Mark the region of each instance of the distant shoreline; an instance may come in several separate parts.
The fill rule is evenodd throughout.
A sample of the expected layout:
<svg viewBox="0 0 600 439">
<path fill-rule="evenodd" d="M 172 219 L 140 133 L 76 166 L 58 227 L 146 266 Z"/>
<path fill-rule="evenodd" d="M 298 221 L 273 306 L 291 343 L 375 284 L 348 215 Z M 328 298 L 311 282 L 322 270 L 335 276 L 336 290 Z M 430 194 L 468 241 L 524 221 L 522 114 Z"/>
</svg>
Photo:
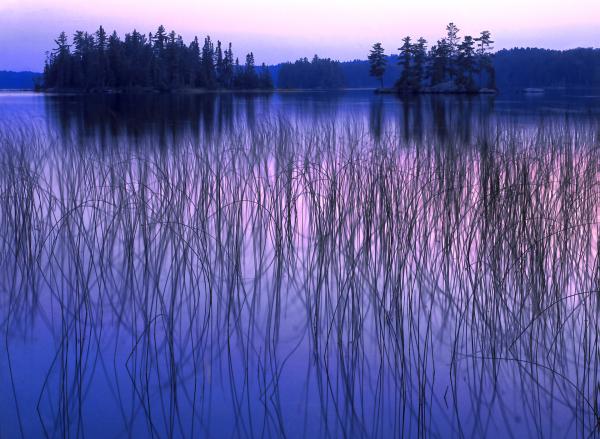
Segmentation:
<svg viewBox="0 0 600 439">
<path fill-rule="evenodd" d="M 484 88 L 477 90 L 461 90 L 457 89 L 447 90 L 426 89 L 405 91 L 394 88 L 379 88 L 374 91 L 377 94 L 411 95 L 424 95 L 422 94 L 431 95 L 495 95 L 499 93 L 500 90 Z"/>
<path fill-rule="evenodd" d="M 142 88 L 91 90 L 47 88 L 20 90 L 21 91 L 30 91 L 38 93 L 54 94 L 91 95 L 114 95 L 129 94 L 170 95 L 219 94 L 257 94 L 280 93 L 311 93 L 320 92 L 325 93 L 332 92 L 355 91 L 376 91 L 377 89 L 373 87 L 358 87 L 356 88 L 346 87 L 344 88 L 334 88 L 328 89 L 324 88 L 314 89 L 306 89 L 296 88 L 292 89 L 284 88 L 256 89 L 218 89 L 196 88 L 187 88 L 168 90 L 160 90 L 149 88 Z"/>
</svg>

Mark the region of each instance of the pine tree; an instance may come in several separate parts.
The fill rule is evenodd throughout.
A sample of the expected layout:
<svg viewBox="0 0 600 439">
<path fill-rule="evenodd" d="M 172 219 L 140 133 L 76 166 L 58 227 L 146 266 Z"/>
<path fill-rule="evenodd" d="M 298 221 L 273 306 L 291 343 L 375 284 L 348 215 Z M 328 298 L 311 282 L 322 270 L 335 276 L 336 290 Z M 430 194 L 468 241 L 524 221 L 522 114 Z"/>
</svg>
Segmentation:
<svg viewBox="0 0 600 439">
<path fill-rule="evenodd" d="M 452 22 L 447 25 L 446 29 L 447 33 L 446 40 L 450 56 L 456 56 L 458 51 L 458 47 L 460 42 L 460 37 L 457 35 L 460 31 L 458 27 Z"/>
<path fill-rule="evenodd" d="M 87 53 L 85 46 L 86 44 L 86 38 L 83 31 L 76 31 L 73 37 L 73 52 L 71 57 L 72 71 L 72 82 L 74 87 L 85 87 L 84 77 L 85 79 L 85 72 L 84 72 Z"/>
<path fill-rule="evenodd" d="M 51 54 L 49 64 L 49 75 L 52 79 L 52 85 L 61 88 L 69 87 L 71 84 L 71 71 L 70 46 L 68 43 L 68 39 L 65 32 L 61 32 L 55 42 L 57 46 Z"/>
<path fill-rule="evenodd" d="M 475 58 L 474 41 L 471 36 L 465 36 L 462 43 L 459 45 L 457 61 L 457 84 L 463 89 L 467 91 L 471 91 L 475 89 L 475 84 L 473 78 L 473 73 L 475 65 Z"/>
<path fill-rule="evenodd" d="M 262 63 L 261 68 L 259 79 L 259 88 L 266 90 L 272 89 L 273 87 L 273 81 L 269 70 L 265 63 Z"/>
<path fill-rule="evenodd" d="M 427 41 L 422 37 L 418 39 L 416 44 L 412 47 L 414 60 L 413 77 L 413 86 L 417 89 L 421 89 L 426 75 L 427 49 Z"/>
<path fill-rule="evenodd" d="M 239 62 L 239 58 L 236 57 L 234 67 L 233 83 L 235 88 L 239 88 L 243 86 L 243 73 Z"/>
<path fill-rule="evenodd" d="M 214 61 L 215 58 L 214 53 L 214 46 L 209 36 L 206 36 L 204 44 L 202 50 L 202 55 L 201 59 L 202 67 L 202 75 L 204 86 L 210 88 L 214 88 L 216 85 L 216 77 Z"/>
<path fill-rule="evenodd" d="M 101 25 L 94 36 L 96 36 L 95 40 L 96 62 L 94 63 L 96 68 L 96 80 L 94 86 L 97 87 L 104 88 L 106 85 L 107 72 L 108 68 L 106 56 L 107 42 L 108 38 L 104 29 Z"/>
<path fill-rule="evenodd" d="M 168 88 L 171 89 L 180 87 L 182 83 L 180 75 L 182 67 L 180 62 L 181 60 L 181 51 L 182 40 L 180 36 L 178 37 L 174 31 L 171 31 L 168 36 L 165 51 L 165 63 L 167 74 L 167 78 Z"/>
<path fill-rule="evenodd" d="M 256 73 L 254 56 L 252 52 L 246 55 L 246 60 L 244 68 L 243 78 L 243 87 L 250 89 L 256 88 L 258 84 L 258 77 Z"/>
<path fill-rule="evenodd" d="M 380 82 L 380 87 L 383 88 L 383 77 L 385 73 L 387 62 L 387 60 L 384 54 L 384 50 L 380 42 L 374 44 L 368 58 L 370 65 L 370 76 L 377 78 Z"/>
<path fill-rule="evenodd" d="M 413 91 L 414 85 L 414 75 L 412 67 L 413 51 L 413 47 L 411 43 L 411 36 L 407 36 L 402 40 L 404 44 L 398 49 L 400 52 L 399 63 L 402 67 L 402 70 L 400 78 L 397 83 L 397 88 L 405 92 Z"/>
<path fill-rule="evenodd" d="M 477 50 L 476 50 L 478 61 L 478 69 L 480 77 L 480 85 L 483 85 L 483 74 L 486 73 L 488 78 L 487 85 L 488 88 L 495 89 L 495 71 L 493 67 L 491 51 L 494 49 L 492 45 L 494 42 L 491 38 L 491 32 L 485 30 L 480 33 L 480 37 L 474 39 L 477 44 Z"/>
<path fill-rule="evenodd" d="M 233 56 L 232 45 L 233 44 L 229 43 L 228 47 L 225 51 L 223 63 L 223 75 L 222 80 L 225 87 L 229 88 L 233 87 L 234 73 L 234 63 Z"/>
<path fill-rule="evenodd" d="M 460 41 L 460 37 L 458 36 L 459 30 L 455 24 L 451 22 L 446 26 L 447 34 L 446 39 L 448 55 L 447 68 L 447 73 L 451 81 L 456 81 L 457 75 L 457 65 L 458 49 Z"/>
<path fill-rule="evenodd" d="M 430 60 L 430 70 L 429 74 L 430 80 L 430 84 L 434 86 L 445 82 L 448 76 L 448 69 L 450 51 L 449 46 L 445 38 L 437 41 L 437 45 L 431 47 L 429 56 Z"/>
<path fill-rule="evenodd" d="M 73 38 L 73 42 L 74 50 L 71 59 L 72 71 L 73 73 L 71 86 L 85 90 L 89 90 L 99 85 L 99 59 L 98 54 L 93 36 L 86 32 L 80 31 L 76 31 Z"/>
<path fill-rule="evenodd" d="M 165 57 L 165 51 L 167 39 L 166 31 L 163 25 L 160 25 L 151 41 L 153 44 L 153 84 L 160 89 L 167 89 L 167 69 Z"/>
<path fill-rule="evenodd" d="M 224 86 L 224 58 L 220 41 L 218 40 L 215 54 L 215 58 L 216 74 L 217 82 L 220 86 Z"/>
<path fill-rule="evenodd" d="M 161 57 L 166 45 L 167 36 L 165 28 L 162 24 L 158 28 L 153 40 L 153 46 L 155 51 L 155 55 Z"/>
<path fill-rule="evenodd" d="M 189 69 L 190 73 L 189 82 L 191 87 L 196 87 L 200 85 L 201 77 L 201 62 L 199 41 L 197 36 L 195 36 L 189 47 Z"/>
<path fill-rule="evenodd" d="M 122 86 L 123 74 L 123 44 L 114 30 L 108 40 L 107 49 L 108 69 L 107 84 L 112 87 L 118 87 Z"/>
</svg>

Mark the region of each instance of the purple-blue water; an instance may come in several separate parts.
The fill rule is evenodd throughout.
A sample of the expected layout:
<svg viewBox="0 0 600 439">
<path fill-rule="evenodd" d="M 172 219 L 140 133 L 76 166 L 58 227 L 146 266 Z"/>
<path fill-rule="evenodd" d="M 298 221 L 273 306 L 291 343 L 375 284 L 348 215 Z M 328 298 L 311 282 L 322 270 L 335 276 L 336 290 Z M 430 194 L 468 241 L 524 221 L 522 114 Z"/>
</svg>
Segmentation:
<svg viewBox="0 0 600 439">
<path fill-rule="evenodd" d="M 557 90 L 540 96 L 412 97 L 377 96 L 368 91 L 325 93 L 66 96 L 17 93 L 0 95 L 0 437 L 290 437 L 491 437 L 595 437 L 599 435 L 600 371 L 599 317 L 600 97 L 592 91 Z"/>
</svg>

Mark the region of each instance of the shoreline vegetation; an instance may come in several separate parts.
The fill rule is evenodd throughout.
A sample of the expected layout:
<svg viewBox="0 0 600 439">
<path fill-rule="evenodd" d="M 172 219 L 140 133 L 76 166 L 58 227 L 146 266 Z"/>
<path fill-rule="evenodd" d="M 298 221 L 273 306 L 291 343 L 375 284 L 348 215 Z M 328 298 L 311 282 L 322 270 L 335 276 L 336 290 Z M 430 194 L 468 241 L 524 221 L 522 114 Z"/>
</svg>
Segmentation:
<svg viewBox="0 0 600 439">
<path fill-rule="evenodd" d="M 458 27 L 451 22 L 446 28 L 446 35 L 430 47 L 425 39 L 405 37 L 397 51 L 386 55 L 381 43 L 374 44 L 367 60 L 338 61 L 317 56 L 271 65 L 255 65 L 253 52 L 247 54 L 244 64 L 234 57 L 231 44 L 225 46 L 206 37 L 202 45 L 196 37 L 187 45 L 175 31 L 167 34 L 163 25 L 155 33 L 142 34 L 134 30 L 122 39 L 114 32 L 108 37 L 102 26 L 93 34 L 77 30 L 71 40 L 63 31 L 56 41 L 56 47 L 48 54 L 43 74 L 33 74 L 27 79 L 36 91 L 87 93 L 145 93 L 160 92 L 197 93 L 237 91 L 242 92 L 371 89 L 380 94 L 493 94 L 500 90 L 524 90 L 554 87 L 593 87 L 597 85 L 600 68 L 600 49 L 579 48 L 562 51 L 530 48 L 503 49 L 495 52 L 490 32 L 484 30 L 478 37 L 460 36 Z M 0 83 L 13 84 L 15 72 L 0 72 Z"/>
<path fill-rule="evenodd" d="M 387 68 L 388 61 L 381 43 L 374 43 L 368 57 L 370 68 L 369 74 L 380 81 L 380 86 L 375 93 L 428 94 L 493 94 L 497 92 L 495 71 L 492 51 L 494 42 L 489 31 L 485 30 L 480 33 L 479 37 L 465 36 L 461 39 L 458 26 L 451 22 L 446 26 L 446 36 L 428 49 L 426 40 L 421 37 L 413 43 L 410 36 L 403 37 L 403 44 L 399 49 L 398 63 L 401 68 L 400 75 L 392 88 L 385 88 L 383 78 Z"/>
<path fill-rule="evenodd" d="M 94 34 L 76 30 L 71 43 L 64 30 L 55 41 L 57 47 L 48 54 L 41 82 L 35 87 L 39 90 L 102 92 L 108 90 L 130 90 L 169 91 L 181 89 L 235 89 L 239 90 L 272 89 L 273 83 L 269 70 L 264 63 L 260 68 L 256 67 L 253 52 L 246 54 L 244 65 L 240 64 L 239 58 L 234 57 L 231 42 L 225 47 L 219 40 L 215 45 L 210 36 L 206 36 L 201 46 L 198 37 L 188 44 L 184 43 L 183 38 L 173 30 L 169 34 L 162 24 L 154 34 L 145 35 L 134 30 L 121 39 L 115 31 L 109 36 L 101 25 Z"/>
<path fill-rule="evenodd" d="M 154 34 L 145 35 L 134 30 L 121 39 L 115 30 L 110 36 L 101 25 L 94 34 L 77 30 L 70 41 L 64 30 L 55 41 L 56 47 L 48 54 L 41 80 L 36 86 L 36 90 L 43 91 L 107 93 L 128 92 L 161 92 L 250 91 L 270 91 L 275 89 L 270 69 L 263 63 L 260 69 L 256 67 L 253 52 L 247 53 L 243 67 L 234 55 L 231 42 L 226 47 L 218 40 L 215 45 L 208 35 L 201 46 L 197 36 L 187 45 L 176 31 L 167 32 L 161 24 Z M 495 74 L 491 52 L 493 42 L 489 31 L 482 31 L 477 39 L 467 35 L 461 40 L 458 27 L 451 22 L 446 28 L 447 35 L 428 49 L 426 40 L 420 37 L 414 44 L 408 35 L 399 49 L 400 76 L 392 88 L 385 88 L 383 80 L 388 61 L 381 43 L 374 44 L 368 59 L 371 76 L 380 80 L 380 86 L 375 93 L 479 94 L 496 92 Z M 311 60 L 305 58 L 278 65 L 278 89 L 341 89 L 345 81 L 340 62 L 315 55 Z"/>
</svg>

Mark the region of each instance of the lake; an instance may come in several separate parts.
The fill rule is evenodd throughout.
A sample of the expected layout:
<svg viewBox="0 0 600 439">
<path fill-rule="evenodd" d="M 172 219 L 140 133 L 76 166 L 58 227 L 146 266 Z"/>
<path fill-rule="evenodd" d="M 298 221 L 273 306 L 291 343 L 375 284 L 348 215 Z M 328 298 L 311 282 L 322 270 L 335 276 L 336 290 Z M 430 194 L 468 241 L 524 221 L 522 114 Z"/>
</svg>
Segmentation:
<svg viewBox="0 0 600 439">
<path fill-rule="evenodd" d="M 29 93 L 0 93 L 0 419 L 0 437 L 208 437 L 212 438 L 569 437 L 600 436 L 600 90 L 549 90 L 540 96 L 509 93 L 492 96 L 381 96 L 365 91 L 253 94 L 49 95 Z"/>
</svg>

